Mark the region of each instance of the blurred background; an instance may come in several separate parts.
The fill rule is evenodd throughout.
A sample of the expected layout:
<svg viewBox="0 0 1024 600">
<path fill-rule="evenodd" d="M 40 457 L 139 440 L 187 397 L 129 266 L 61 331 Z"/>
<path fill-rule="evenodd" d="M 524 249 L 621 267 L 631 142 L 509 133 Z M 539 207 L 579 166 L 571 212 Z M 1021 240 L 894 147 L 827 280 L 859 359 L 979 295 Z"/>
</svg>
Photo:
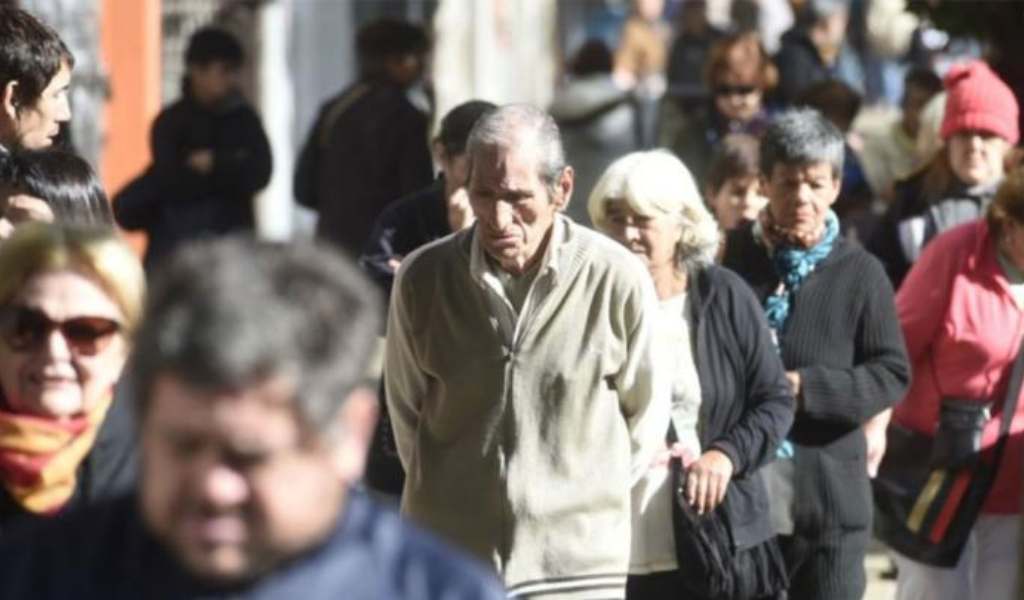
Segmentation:
<svg viewBox="0 0 1024 600">
<path fill-rule="evenodd" d="M 191 32 L 213 22 L 239 35 L 249 55 L 243 72 L 244 92 L 259 111 L 272 144 L 275 168 L 271 183 L 256 202 L 260 233 L 278 239 L 311 232 L 313 216 L 294 206 L 291 183 L 296 151 L 307 135 L 321 103 L 355 80 L 354 34 L 360 25 L 382 16 L 401 17 L 425 26 L 433 39 L 432 63 L 424 83 L 411 92 L 432 116 L 474 97 L 498 103 L 526 101 L 550 108 L 572 82 L 572 71 L 597 45 L 615 54 L 613 81 L 617 88 L 633 92 L 643 116 L 631 134 L 630 146 L 658 145 L 659 106 L 668 98 L 685 107 L 707 101 L 702 66 L 711 43 L 724 32 L 743 28 L 758 32 L 767 51 L 774 55 L 806 4 L 841 4 L 848 16 L 840 38 L 860 63 L 859 77 L 850 83 L 862 100 L 850 135 L 882 126 L 900 106 L 904 73 L 913 66 L 926 65 L 941 75 L 951 62 L 967 56 L 984 56 L 1020 96 L 1024 76 L 1008 57 L 1021 56 L 1024 3 L 999 1 L 907 0 L 114 0 L 6 0 L 33 11 L 60 32 L 75 55 L 70 139 L 74 145 L 99 171 L 111 196 L 149 163 L 149 128 L 159 109 L 180 96 L 184 47 Z M 640 47 L 632 64 L 622 57 L 626 23 L 639 15 L 645 19 L 657 47 Z"/>
</svg>

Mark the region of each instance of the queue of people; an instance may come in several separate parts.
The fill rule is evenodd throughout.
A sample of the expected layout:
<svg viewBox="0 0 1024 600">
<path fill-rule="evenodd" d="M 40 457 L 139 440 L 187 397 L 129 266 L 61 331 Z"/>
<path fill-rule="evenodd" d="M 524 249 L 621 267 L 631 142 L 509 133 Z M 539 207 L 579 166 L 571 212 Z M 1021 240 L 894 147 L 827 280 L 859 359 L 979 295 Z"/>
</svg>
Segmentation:
<svg viewBox="0 0 1024 600">
<path fill-rule="evenodd" d="M 1019 585 L 1023 405 L 1017 399 L 1024 370 L 1024 170 L 1006 164 L 1018 139 L 1018 104 L 1007 86 L 980 60 L 953 67 L 944 79 L 945 107 L 938 124 L 900 122 L 903 135 L 932 127 L 945 146 L 894 186 L 887 213 L 866 246 L 845 234 L 839 205 L 856 139 L 815 108 L 765 104 L 777 83 L 794 98 L 838 73 L 843 2 L 816 0 L 783 44 L 783 53 L 814 52 L 787 65 L 773 64 L 756 32 L 714 32 L 706 57 L 710 105 L 690 97 L 666 110 L 683 111 L 678 146 L 625 152 L 581 179 L 559 127 L 579 125 L 572 111 L 470 100 L 449 111 L 428 145 L 425 116 L 404 95 L 423 68 L 427 37 L 411 24 L 384 19 L 359 32 L 360 79 L 322 107 L 294 177 L 299 201 L 322 212 L 317 242 L 263 242 L 253 239 L 247 201 L 269 178 L 271 159 L 258 117 L 234 89 L 242 50 L 227 32 L 205 27 L 189 43 L 184 96 L 154 123 L 154 164 L 110 204 L 89 163 L 52 143 L 70 113 L 65 94 L 74 59 L 55 32 L 21 9 L 0 8 L 0 201 L 0 598 L 90 598 L 623 599 L 862 599 L 876 504 L 881 522 L 896 523 L 893 482 L 913 499 L 905 525 L 880 535 L 894 549 L 899 599 L 1010 598 Z M 618 52 L 610 78 L 642 75 L 656 89 L 650 44 L 664 36 L 651 1 L 629 24 L 632 53 Z M 143 264 L 115 230 L 117 224 L 170 233 Z M 927 451 L 915 456 L 886 441 L 894 433 L 922 440 Z M 899 475 L 894 458 L 928 471 L 927 482 Z M 383 374 L 371 374 L 373 346 L 384 336 Z M 430 153 L 442 171 L 430 182 Z M 165 194 L 189 196 L 172 207 Z"/>
</svg>

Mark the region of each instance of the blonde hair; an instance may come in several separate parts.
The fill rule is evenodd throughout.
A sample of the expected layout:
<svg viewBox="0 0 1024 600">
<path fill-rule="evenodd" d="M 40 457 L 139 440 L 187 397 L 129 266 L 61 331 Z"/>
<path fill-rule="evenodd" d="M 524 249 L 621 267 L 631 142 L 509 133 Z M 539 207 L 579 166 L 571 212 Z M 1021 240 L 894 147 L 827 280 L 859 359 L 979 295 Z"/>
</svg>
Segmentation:
<svg viewBox="0 0 1024 600">
<path fill-rule="evenodd" d="M 145 274 L 136 254 L 108 228 L 85 227 L 35 222 L 19 226 L 9 239 L 0 244 L 0 306 L 9 303 L 28 280 L 38 274 L 49 271 L 68 270 L 87 276 L 107 292 L 119 307 L 125 319 L 124 325 L 129 334 L 137 327 L 141 314 L 145 291 Z"/>
<path fill-rule="evenodd" d="M 631 210 L 642 216 L 651 217 L 669 216 L 678 220 L 682 227 L 681 237 L 676 250 L 677 262 L 680 267 L 711 264 L 718 249 L 720 233 L 717 223 L 706 207 L 690 172 L 680 160 L 666 150 L 654 150 L 628 154 L 618 159 L 610 165 L 598 181 L 588 199 L 588 211 L 595 226 L 602 231 L 607 231 L 607 209 L 610 201 L 623 200 Z"/>
</svg>

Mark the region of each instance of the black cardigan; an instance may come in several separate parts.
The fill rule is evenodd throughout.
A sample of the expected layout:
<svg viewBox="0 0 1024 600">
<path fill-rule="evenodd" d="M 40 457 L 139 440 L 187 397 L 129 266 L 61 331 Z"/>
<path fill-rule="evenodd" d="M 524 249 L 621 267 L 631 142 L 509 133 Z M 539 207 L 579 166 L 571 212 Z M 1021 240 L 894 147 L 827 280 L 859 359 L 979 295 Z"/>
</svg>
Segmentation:
<svg viewBox="0 0 1024 600">
<path fill-rule="evenodd" d="M 795 469 L 794 494 L 799 500 L 793 514 L 797 534 L 814 535 L 819 532 L 869 528 L 871 517 L 871 494 L 866 468 L 866 441 L 861 426 L 870 418 L 900 400 L 910 381 L 910 368 L 895 307 L 892 287 L 879 261 L 866 252 L 840 239 L 826 258 L 821 261 L 792 298 L 789 318 L 780 336 L 783 362 L 788 370 L 797 370 L 801 379 L 801 396 L 790 435 L 795 447 Z M 750 225 L 729 233 L 723 263 L 743 276 L 762 302 L 780 283 L 765 248 L 754 239 Z"/>
<path fill-rule="evenodd" d="M 702 447 L 719 449 L 729 457 L 734 467 L 734 477 L 722 504 L 732 531 L 733 541 L 738 548 L 750 547 L 772 537 L 767 491 L 758 469 L 772 459 L 793 420 L 793 398 L 761 307 L 750 290 L 737 275 L 721 267 L 710 266 L 691 276 L 690 294 L 695 336 L 695 361 L 701 388 L 700 433 Z"/>
</svg>

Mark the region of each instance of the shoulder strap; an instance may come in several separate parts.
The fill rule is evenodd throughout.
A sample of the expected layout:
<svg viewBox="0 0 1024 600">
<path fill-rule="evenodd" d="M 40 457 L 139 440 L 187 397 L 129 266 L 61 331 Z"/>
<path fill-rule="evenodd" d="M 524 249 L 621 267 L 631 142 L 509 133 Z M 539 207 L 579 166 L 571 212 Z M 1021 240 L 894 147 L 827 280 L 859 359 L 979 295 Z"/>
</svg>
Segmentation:
<svg viewBox="0 0 1024 600">
<path fill-rule="evenodd" d="M 1003 438 L 1007 436 L 1016 410 L 1024 376 L 1024 340 L 1023 338 L 1012 368 L 1002 409 L 1000 432 L 999 437 Z"/>
<path fill-rule="evenodd" d="M 323 148 L 327 146 L 330 140 L 330 135 L 335 123 L 349 108 L 371 90 L 370 85 L 361 82 L 335 100 L 325 113 L 322 121 L 317 132 L 317 136 L 319 147 Z"/>
</svg>

